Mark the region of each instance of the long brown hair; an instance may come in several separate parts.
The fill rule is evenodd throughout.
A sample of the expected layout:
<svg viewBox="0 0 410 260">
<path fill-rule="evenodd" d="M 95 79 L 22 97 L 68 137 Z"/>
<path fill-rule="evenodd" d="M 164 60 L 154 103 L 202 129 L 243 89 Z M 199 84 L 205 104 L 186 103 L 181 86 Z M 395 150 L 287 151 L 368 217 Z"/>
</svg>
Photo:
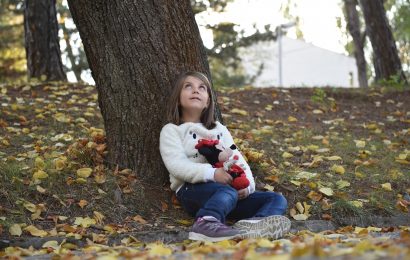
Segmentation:
<svg viewBox="0 0 410 260">
<path fill-rule="evenodd" d="M 168 106 L 167 117 L 168 121 L 174 124 L 179 125 L 183 123 L 182 118 L 182 108 L 180 104 L 180 95 L 185 81 L 187 77 L 191 76 L 196 78 L 202 81 L 206 86 L 210 101 L 206 109 L 203 110 L 200 119 L 201 123 L 208 129 L 212 129 L 216 126 L 215 121 L 215 116 L 214 111 L 215 107 L 213 93 L 211 89 L 211 84 L 209 80 L 206 75 L 200 72 L 194 71 L 188 71 L 179 75 L 174 85 L 169 101 Z"/>
</svg>

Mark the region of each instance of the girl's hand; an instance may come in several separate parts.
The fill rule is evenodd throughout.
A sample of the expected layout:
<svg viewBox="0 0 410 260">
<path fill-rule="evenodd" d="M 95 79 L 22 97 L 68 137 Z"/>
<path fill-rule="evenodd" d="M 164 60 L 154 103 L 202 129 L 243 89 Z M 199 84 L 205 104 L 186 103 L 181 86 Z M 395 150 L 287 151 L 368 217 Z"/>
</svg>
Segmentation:
<svg viewBox="0 0 410 260">
<path fill-rule="evenodd" d="M 231 184 L 232 180 L 232 179 L 231 175 L 226 172 L 223 168 L 217 168 L 214 174 L 214 180 L 219 183 L 224 184 Z"/>
<path fill-rule="evenodd" d="M 239 200 L 245 199 L 246 198 L 249 196 L 249 192 L 248 188 L 243 188 L 245 189 L 238 190 L 238 196 Z"/>
</svg>

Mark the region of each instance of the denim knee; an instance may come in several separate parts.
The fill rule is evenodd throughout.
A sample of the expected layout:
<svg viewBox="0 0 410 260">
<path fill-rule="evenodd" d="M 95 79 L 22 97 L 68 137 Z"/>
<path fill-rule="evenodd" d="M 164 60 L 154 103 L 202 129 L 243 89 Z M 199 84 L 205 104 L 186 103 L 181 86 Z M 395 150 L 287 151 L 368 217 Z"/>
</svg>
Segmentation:
<svg viewBox="0 0 410 260">
<path fill-rule="evenodd" d="M 288 203 L 287 202 L 286 198 L 281 194 L 273 192 L 269 192 L 270 196 L 269 201 L 272 201 L 272 203 L 276 209 L 280 209 L 283 210 L 283 214 L 286 211 Z"/>
<path fill-rule="evenodd" d="M 228 196 L 224 196 L 225 201 L 228 203 L 232 204 L 236 204 L 238 200 L 238 192 L 233 188 L 231 186 L 225 185 L 218 190 L 222 191 L 221 190 Z"/>
<path fill-rule="evenodd" d="M 278 206 L 278 208 L 280 208 L 284 210 L 284 212 L 286 211 L 287 207 L 288 204 L 286 199 L 282 194 L 276 193 L 275 193 L 276 197 L 275 200 Z"/>
</svg>

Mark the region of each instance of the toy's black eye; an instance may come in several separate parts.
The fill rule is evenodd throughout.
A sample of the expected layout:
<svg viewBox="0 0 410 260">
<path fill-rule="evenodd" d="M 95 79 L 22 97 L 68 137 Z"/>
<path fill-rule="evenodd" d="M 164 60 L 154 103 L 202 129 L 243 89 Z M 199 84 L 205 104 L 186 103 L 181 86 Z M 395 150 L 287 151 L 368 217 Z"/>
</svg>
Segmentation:
<svg viewBox="0 0 410 260">
<path fill-rule="evenodd" d="M 221 138 L 222 137 L 222 133 L 220 133 Z"/>
<path fill-rule="evenodd" d="M 196 134 L 194 132 L 193 137 L 195 140 L 196 138 Z"/>
<path fill-rule="evenodd" d="M 217 135 L 217 139 L 219 140 L 220 139 L 220 135 Z"/>
</svg>

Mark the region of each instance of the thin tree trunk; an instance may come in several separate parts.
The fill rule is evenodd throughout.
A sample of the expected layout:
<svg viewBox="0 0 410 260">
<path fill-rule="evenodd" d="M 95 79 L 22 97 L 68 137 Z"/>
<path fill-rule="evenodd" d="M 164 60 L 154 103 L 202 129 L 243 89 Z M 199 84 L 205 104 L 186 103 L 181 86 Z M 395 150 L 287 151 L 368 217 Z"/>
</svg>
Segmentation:
<svg viewBox="0 0 410 260">
<path fill-rule="evenodd" d="M 366 62 L 364 54 L 364 44 L 365 34 L 361 32 L 361 28 L 359 16 L 358 12 L 356 8 L 358 5 L 357 0 L 344 0 L 344 2 L 347 20 L 347 26 L 350 33 L 353 39 L 354 45 L 354 53 L 356 61 L 357 69 L 358 74 L 359 86 L 363 88 L 367 88 L 368 87 Z"/>
<path fill-rule="evenodd" d="M 204 72 L 209 76 L 209 68 L 205 52 L 190 4 L 189 0 L 177 1 L 155 0 L 148 1 L 126 0 L 68 0 L 69 7 L 82 39 L 87 57 L 97 89 L 99 97 L 99 104 L 104 120 L 109 155 L 108 159 L 111 163 L 136 170 L 139 177 L 155 184 L 161 183 L 168 178 L 159 153 L 159 133 L 165 121 L 166 104 L 173 86 L 174 80 L 179 73 L 188 70 L 196 70 Z"/>
<path fill-rule="evenodd" d="M 58 34 L 58 26 L 56 13 L 55 0 L 25 0 L 24 22 L 25 34 L 25 44 L 27 61 L 28 77 L 31 78 L 38 78 L 44 80 L 66 80 L 66 76 L 63 70 Z"/>
<path fill-rule="evenodd" d="M 388 80 L 397 76 L 399 81 L 406 82 L 405 76 L 402 70 L 401 61 L 400 61 L 394 39 L 386 16 L 386 12 L 383 4 L 383 0 L 360 0 L 361 7 L 364 15 L 366 26 L 366 32 L 370 39 L 373 50 L 373 60 L 375 72 L 375 80 L 377 81 L 383 79 Z"/>
</svg>

